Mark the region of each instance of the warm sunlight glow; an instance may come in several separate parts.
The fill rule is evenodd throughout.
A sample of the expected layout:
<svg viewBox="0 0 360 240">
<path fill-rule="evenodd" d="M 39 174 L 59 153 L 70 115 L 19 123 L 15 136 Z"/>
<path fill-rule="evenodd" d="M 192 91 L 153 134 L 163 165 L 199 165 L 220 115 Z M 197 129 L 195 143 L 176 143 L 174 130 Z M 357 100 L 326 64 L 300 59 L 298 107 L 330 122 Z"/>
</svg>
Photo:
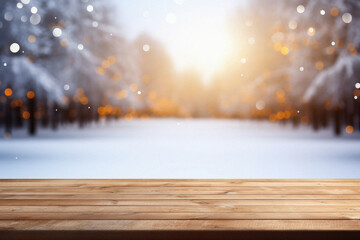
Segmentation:
<svg viewBox="0 0 360 240">
<path fill-rule="evenodd" d="M 226 29 L 226 27 L 219 24 L 208 24 L 204 22 L 198 25 L 187 26 L 187 28 L 180 28 L 178 31 L 177 37 L 172 44 L 179 46 L 171 49 L 174 49 L 173 55 L 175 59 L 175 62 L 180 69 L 194 68 L 204 76 L 205 81 L 209 80 L 210 76 L 220 69 L 224 65 L 224 61 L 231 51 L 231 42 L 229 34 Z"/>
</svg>

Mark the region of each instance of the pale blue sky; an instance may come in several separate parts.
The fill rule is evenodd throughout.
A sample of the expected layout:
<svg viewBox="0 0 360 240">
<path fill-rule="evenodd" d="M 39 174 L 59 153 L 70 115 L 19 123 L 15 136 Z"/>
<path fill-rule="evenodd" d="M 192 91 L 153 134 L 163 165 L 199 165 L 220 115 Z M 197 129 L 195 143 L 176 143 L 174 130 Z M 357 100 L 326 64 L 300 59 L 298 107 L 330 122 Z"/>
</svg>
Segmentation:
<svg viewBox="0 0 360 240">
<path fill-rule="evenodd" d="M 224 33 L 228 17 L 235 12 L 237 7 L 242 4 L 246 0 L 118 0 L 114 0 L 119 9 L 119 19 L 122 26 L 124 34 L 130 39 L 134 39 L 138 35 L 144 32 L 149 34 L 163 42 L 166 48 L 172 57 L 178 70 L 183 70 L 187 68 L 194 67 L 203 73 L 205 77 L 213 73 L 214 68 L 218 67 L 216 62 L 207 62 L 206 50 L 214 49 L 215 44 L 219 48 L 217 57 L 221 59 L 227 50 L 228 52 L 227 39 Z M 207 39 L 213 39 L 212 42 L 204 41 Z M 176 21 L 172 23 L 175 15 Z"/>
<path fill-rule="evenodd" d="M 169 26 L 166 22 L 166 16 L 169 12 L 173 12 L 177 17 L 177 23 L 187 22 L 191 20 L 195 17 L 197 17 L 205 21 L 211 19 L 215 18 L 219 21 L 224 21 L 228 15 L 232 13 L 244 0 L 113 0 L 119 8 L 119 18 L 126 33 L 133 37 L 144 31 L 149 33 L 159 38 L 163 38 L 167 31 L 171 30 L 171 28 L 175 26 Z M 149 17 L 144 17 L 144 12 L 149 12 Z M 182 2 L 182 4 L 178 4 L 175 2 Z"/>
</svg>

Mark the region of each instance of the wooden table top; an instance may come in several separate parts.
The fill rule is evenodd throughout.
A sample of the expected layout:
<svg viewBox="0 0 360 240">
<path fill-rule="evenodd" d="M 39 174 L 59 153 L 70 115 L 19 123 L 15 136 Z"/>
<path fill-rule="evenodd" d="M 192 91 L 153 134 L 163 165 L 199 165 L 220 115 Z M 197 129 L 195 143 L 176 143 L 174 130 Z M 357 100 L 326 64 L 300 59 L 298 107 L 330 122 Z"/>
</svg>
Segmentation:
<svg viewBox="0 0 360 240">
<path fill-rule="evenodd" d="M 333 179 L 311 180 L 301 180 L 289 179 L 285 180 L 255 179 L 242 180 L 228 179 L 215 180 L 207 179 L 200 179 L 172 180 L 168 179 L 80 180 L 62 180 L 58 179 L 46 180 L 18 180 L 2 179 L 0 183 L 0 231 L 148 231 L 285 231 L 360 231 L 360 179 L 337 180 Z"/>
</svg>

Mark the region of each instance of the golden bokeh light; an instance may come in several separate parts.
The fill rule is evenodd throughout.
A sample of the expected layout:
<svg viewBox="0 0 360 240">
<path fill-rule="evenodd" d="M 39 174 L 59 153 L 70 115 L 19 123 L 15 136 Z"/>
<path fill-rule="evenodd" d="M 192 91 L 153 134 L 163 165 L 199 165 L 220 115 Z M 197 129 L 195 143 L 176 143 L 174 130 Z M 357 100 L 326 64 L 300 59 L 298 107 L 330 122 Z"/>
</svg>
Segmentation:
<svg viewBox="0 0 360 240">
<path fill-rule="evenodd" d="M 126 90 L 122 90 L 118 92 L 116 96 L 117 96 L 118 99 L 123 99 L 128 97 L 128 91 Z"/>
<path fill-rule="evenodd" d="M 281 53 L 284 55 L 288 55 L 289 54 L 289 50 L 287 46 L 286 48 L 285 46 L 281 48 Z"/>
<path fill-rule="evenodd" d="M 33 91 L 28 91 L 27 94 L 27 98 L 29 99 L 33 99 L 35 96 L 35 92 Z"/>
<path fill-rule="evenodd" d="M 348 125 L 345 130 L 347 134 L 352 134 L 354 131 L 354 127 L 350 125 Z"/>
<path fill-rule="evenodd" d="M 324 63 L 321 61 L 317 61 L 315 65 L 317 70 L 323 70 L 324 66 Z"/>
<path fill-rule="evenodd" d="M 111 63 L 109 60 L 104 60 L 102 63 L 102 67 L 105 68 L 105 69 L 110 67 Z"/>
<path fill-rule="evenodd" d="M 30 117 L 30 113 L 28 111 L 24 111 L 22 114 L 22 117 L 25 119 L 29 119 Z"/>
<path fill-rule="evenodd" d="M 80 103 L 84 105 L 88 104 L 88 98 L 85 96 L 84 96 L 80 98 Z"/>
<path fill-rule="evenodd" d="M 6 88 L 4 92 L 5 96 L 9 97 L 12 96 L 13 92 L 11 88 Z"/>
<path fill-rule="evenodd" d="M 339 15 L 339 10 L 335 7 L 333 8 L 331 8 L 330 12 L 331 16 L 335 17 Z"/>
</svg>

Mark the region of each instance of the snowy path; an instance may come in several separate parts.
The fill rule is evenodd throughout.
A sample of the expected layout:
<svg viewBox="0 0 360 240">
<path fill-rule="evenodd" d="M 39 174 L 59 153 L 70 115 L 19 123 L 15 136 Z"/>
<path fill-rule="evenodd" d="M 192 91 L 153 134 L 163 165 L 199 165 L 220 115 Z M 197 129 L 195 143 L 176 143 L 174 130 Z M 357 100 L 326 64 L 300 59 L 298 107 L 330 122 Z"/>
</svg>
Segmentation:
<svg viewBox="0 0 360 240">
<path fill-rule="evenodd" d="M 79 130 L 75 127 L 65 128 L 58 132 L 43 131 L 35 138 L 27 138 L 23 132 L 15 132 L 13 139 L 0 139 L 0 178 L 360 178 L 360 135 L 345 136 L 336 139 L 329 130 L 314 134 L 308 127 L 295 130 L 290 126 L 281 126 L 265 122 L 252 122 L 232 120 L 187 120 L 165 119 L 163 120 L 137 120 L 129 122 L 121 121 Z"/>
</svg>

